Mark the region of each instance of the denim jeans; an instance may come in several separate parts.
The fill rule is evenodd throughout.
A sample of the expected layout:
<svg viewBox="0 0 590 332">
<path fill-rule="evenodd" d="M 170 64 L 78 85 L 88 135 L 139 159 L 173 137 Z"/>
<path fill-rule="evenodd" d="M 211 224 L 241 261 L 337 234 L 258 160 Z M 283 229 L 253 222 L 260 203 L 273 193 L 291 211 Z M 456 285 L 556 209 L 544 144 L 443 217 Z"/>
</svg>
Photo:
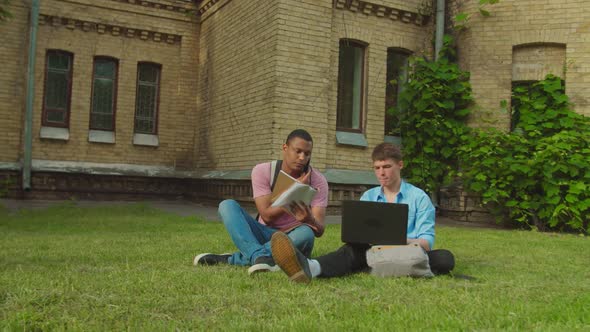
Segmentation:
<svg viewBox="0 0 590 332">
<path fill-rule="evenodd" d="M 219 215 L 225 226 L 233 242 L 240 251 L 233 253 L 229 259 L 229 263 L 235 265 L 252 265 L 259 256 L 271 256 L 270 241 L 272 234 L 278 230 L 260 223 L 251 216 L 234 200 L 223 200 L 219 205 Z M 310 257 L 313 248 L 315 236 L 312 229 L 306 225 L 301 225 L 287 233 L 293 243 L 306 257 Z"/>
</svg>

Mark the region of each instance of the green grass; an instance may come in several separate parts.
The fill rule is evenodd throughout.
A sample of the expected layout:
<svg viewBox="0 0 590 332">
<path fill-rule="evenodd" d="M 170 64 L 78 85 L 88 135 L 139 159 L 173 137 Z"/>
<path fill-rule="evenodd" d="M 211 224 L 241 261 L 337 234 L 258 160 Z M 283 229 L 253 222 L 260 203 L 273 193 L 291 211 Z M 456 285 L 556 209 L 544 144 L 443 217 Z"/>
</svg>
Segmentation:
<svg viewBox="0 0 590 332">
<path fill-rule="evenodd" d="M 533 232 L 441 227 L 437 229 L 437 247 L 450 249 L 455 253 L 457 262 L 456 272 L 476 276 L 475 282 L 446 276 L 429 279 L 378 278 L 364 273 L 336 279 L 318 279 L 307 285 L 290 284 L 282 273 L 269 273 L 249 278 L 244 267 L 224 266 L 192 267 L 192 257 L 199 252 L 224 252 L 232 250 L 233 246 L 222 225 L 164 213 L 140 204 L 92 209 L 66 204 L 44 210 L 27 211 L 11 214 L 0 207 L 0 328 L 4 330 L 207 330 L 245 329 L 250 330 L 581 330 L 590 330 L 590 250 L 588 237 Z M 339 247 L 339 225 L 330 225 L 324 236 L 316 242 L 315 255 L 326 253 Z"/>
</svg>

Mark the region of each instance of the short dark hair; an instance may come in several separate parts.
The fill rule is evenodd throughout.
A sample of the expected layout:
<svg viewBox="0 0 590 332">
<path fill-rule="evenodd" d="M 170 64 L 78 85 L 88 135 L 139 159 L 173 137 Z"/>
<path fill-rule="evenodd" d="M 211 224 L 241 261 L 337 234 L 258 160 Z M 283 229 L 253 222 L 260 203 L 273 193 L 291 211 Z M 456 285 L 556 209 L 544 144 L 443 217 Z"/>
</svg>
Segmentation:
<svg viewBox="0 0 590 332">
<path fill-rule="evenodd" d="M 402 161 L 403 157 L 402 151 L 398 146 L 391 143 L 384 142 L 378 145 L 373 149 L 372 156 L 372 161 L 381 161 L 389 159 L 392 159 L 396 161 Z"/>
<path fill-rule="evenodd" d="M 295 129 L 288 135 L 286 140 L 286 144 L 288 144 L 292 139 L 297 137 L 309 142 L 313 143 L 312 137 L 311 136 L 306 130 L 302 129 Z"/>
</svg>

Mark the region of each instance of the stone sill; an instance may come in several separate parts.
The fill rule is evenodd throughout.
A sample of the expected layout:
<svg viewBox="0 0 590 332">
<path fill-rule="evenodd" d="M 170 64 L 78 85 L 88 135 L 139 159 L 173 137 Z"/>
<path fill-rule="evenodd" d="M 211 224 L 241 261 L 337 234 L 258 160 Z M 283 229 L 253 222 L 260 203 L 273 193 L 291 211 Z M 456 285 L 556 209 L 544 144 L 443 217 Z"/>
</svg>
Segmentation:
<svg viewBox="0 0 590 332">
<path fill-rule="evenodd" d="M 368 144 L 364 134 L 358 133 L 346 132 L 340 131 L 336 131 L 336 142 L 341 145 L 346 145 L 365 148 L 369 145 Z"/>
<path fill-rule="evenodd" d="M 40 132 L 40 138 L 45 139 L 68 141 L 69 139 L 69 130 L 68 128 L 46 127 L 42 126 Z"/>
<path fill-rule="evenodd" d="M 115 134 L 113 131 L 95 130 L 89 130 L 88 139 L 89 142 L 100 143 L 114 144 L 115 142 Z"/>
<path fill-rule="evenodd" d="M 159 139 L 158 135 L 148 134 L 140 134 L 136 133 L 133 137 L 133 143 L 134 145 L 145 146 L 158 147 L 159 145 Z"/>
</svg>

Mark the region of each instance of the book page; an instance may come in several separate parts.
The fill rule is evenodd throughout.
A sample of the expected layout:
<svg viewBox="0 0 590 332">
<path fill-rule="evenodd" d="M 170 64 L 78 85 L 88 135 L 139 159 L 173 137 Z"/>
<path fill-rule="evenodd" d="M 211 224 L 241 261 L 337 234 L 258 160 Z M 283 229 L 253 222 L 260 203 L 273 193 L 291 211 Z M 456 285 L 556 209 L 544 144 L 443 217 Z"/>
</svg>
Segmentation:
<svg viewBox="0 0 590 332">
<path fill-rule="evenodd" d="M 287 189 L 273 202 L 272 207 L 286 207 L 288 208 L 291 203 L 295 202 L 300 201 L 307 205 L 309 205 L 317 193 L 317 190 L 308 185 L 299 182 L 295 182 Z"/>
<path fill-rule="evenodd" d="M 271 202 L 273 202 L 286 190 L 295 183 L 297 183 L 297 180 L 282 170 L 278 173 L 274 188 L 271 194 Z"/>
</svg>

